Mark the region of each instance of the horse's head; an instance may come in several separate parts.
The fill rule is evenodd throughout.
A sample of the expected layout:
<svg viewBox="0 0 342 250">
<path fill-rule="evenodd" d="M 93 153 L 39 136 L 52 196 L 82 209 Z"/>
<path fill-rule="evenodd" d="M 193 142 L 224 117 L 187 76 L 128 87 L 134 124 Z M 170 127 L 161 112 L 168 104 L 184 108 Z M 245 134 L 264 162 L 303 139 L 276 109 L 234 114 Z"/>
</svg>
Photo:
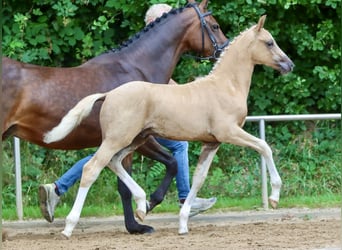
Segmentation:
<svg viewBox="0 0 342 250">
<path fill-rule="evenodd" d="M 190 45 L 188 46 L 201 53 L 201 56 L 212 58 L 218 58 L 223 48 L 227 46 L 229 42 L 228 37 L 227 39 L 221 30 L 220 26 L 212 15 L 211 11 L 207 11 L 208 0 L 204 0 L 199 4 L 194 1 L 189 1 L 189 5 L 196 14 L 191 22 L 191 27 L 189 30 L 189 35 L 186 42 Z"/>
<path fill-rule="evenodd" d="M 288 56 L 281 50 L 272 36 L 267 30 L 263 28 L 264 23 L 266 18 L 266 14 L 259 19 L 258 24 L 251 28 L 251 32 L 253 32 L 255 36 L 251 46 L 250 47 L 252 54 L 252 59 L 255 64 L 261 64 L 269 66 L 279 71 L 283 74 L 285 74 L 293 70 L 294 64 Z"/>
</svg>

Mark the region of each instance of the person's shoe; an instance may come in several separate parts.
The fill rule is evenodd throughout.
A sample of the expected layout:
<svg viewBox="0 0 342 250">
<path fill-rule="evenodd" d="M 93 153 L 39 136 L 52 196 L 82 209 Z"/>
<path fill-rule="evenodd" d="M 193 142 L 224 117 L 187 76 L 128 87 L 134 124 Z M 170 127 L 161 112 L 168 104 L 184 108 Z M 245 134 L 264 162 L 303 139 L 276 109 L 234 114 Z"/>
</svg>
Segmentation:
<svg viewBox="0 0 342 250">
<path fill-rule="evenodd" d="M 208 199 L 196 197 L 191 207 L 189 217 L 192 217 L 198 214 L 207 210 L 213 206 L 216 203 L 217 199 L 216 197 L 212 197 Z M 180 203 L 180 207 L 182 207 L 182 205 L 184 204 Z"/>
<path fill-rule="evenodd" d="M 54 212 L 56 207 L 60 200 L 60 197 L 56 194 L 55 190 L 56 186 L 53 182 L 52 184 L 44 184 L 39 186 L 39 192 L 38 196 L 40 205 L 40 209 L 43 216 L 48 222 L 53 222 L 54 218 Z"/>
</svg>

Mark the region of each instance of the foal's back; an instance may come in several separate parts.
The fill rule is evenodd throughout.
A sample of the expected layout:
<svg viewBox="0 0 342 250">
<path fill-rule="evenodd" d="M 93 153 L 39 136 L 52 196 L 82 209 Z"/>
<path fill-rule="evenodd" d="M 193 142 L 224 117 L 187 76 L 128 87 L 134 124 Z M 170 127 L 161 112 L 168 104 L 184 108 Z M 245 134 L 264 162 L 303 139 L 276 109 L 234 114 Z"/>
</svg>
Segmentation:
<svg viewBox="0 0 342 250">
<path fill-rule="evenodd" d="M 210 81 L 197 80 L 183 85 L 162 85 L 141 81 L 133 81 L 119 87 L 107 93 L 106 97 L 101 109 L 100 118 L 101 129 L 105 135 L 116 136 L 129 133 L 135 135 L 143 131 L 148 131 L 160 136 L 167 135 L 167 138 L 173 139 L 177 139 L 181 131 L 181 135 L 192 135 L 186 138 L 182 137 L 182 140 L 195 140 L 199 137 L 209 141 L 215 141 L 214 137 L 209 133 L 209 128 L 206 121 L 212 118 L 213 110 L 217 111 L 220 109 L 214 107 L 220 103 L 216 98 L 211 99 L 207 96 L 214 96 L 215 86 L 212 86 Z M 112 132 L 113 125 L 117 130 Z M 115 109 L 112 107 L 121 107 Z M 198 131 L 197 135 L 194 131 Z"/>
</svg>

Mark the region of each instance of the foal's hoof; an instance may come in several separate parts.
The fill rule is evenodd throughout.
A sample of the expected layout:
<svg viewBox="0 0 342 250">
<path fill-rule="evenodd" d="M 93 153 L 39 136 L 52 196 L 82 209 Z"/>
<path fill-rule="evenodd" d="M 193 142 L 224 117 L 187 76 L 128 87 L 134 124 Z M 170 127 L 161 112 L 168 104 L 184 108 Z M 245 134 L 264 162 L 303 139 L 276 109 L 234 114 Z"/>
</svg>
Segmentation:
<svg viewBox="0 0 342 250">
<path fill-rule="evenodd" d="M 188 235 L 188 233 L 189 233 L 187 229 L 179 229 L 178 234 L 178 235 L 183 236 Z"/>
<path fill-rule="evenodd" d="M 272 208 L 275 209 L 278 207 L 278 201 L 277 201 L 270 199 L 269 198 L 269 202 Z"/>
<path fill-rule="evenodd" d="M 146 213 L 140 210 L 136 210 L 135 214 L 137 218 L 141 221 L 143 221 L 146 215 Z"/>
<path fill-rule="evenodd" d="M 61 240 L 69 240 L 71 236 L 72 235 L 68 233 L 64 230 L 63 230 L 60 235 L 59 238 Z"/>
</svg>

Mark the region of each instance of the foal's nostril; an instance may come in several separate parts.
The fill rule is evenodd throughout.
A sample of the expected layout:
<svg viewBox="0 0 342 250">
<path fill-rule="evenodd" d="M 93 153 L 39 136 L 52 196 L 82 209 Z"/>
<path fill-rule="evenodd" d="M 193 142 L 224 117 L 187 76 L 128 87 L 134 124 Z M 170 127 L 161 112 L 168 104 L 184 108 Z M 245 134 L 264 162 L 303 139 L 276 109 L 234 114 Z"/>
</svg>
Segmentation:
<svg viewBox="0 0 342 250">
<path fill-rule="evenodd" d="M 280 68 L 281 73 L 287 73 L 292 71 L 295 65 L 294 64 L 291 59 L 286 56 L 284 57 L 283 57 L 279 60 L 278 64 Z"/>
<path fill-rule="evenodd" d="M 290 69 L 291 72 L 293 70 L 295 66 L 293 62 L 290 60 L 289 59 L 288 65 Z"/>
<path fill-rule="evenodd" d="M 294 67 L 294 65 L 292 61 L 290 60 L 286 60 L 288 61 L 280 61 L 278 64 L 280 69 L 279 69 L 282 74 L 285 74 L 292 71 Z"/>
<path fill-rule="evenodd" d="M 291 67 L 292 71 L 293 69 L 295 66 L 295 65 L 291 60 Z"/>
</svg>

